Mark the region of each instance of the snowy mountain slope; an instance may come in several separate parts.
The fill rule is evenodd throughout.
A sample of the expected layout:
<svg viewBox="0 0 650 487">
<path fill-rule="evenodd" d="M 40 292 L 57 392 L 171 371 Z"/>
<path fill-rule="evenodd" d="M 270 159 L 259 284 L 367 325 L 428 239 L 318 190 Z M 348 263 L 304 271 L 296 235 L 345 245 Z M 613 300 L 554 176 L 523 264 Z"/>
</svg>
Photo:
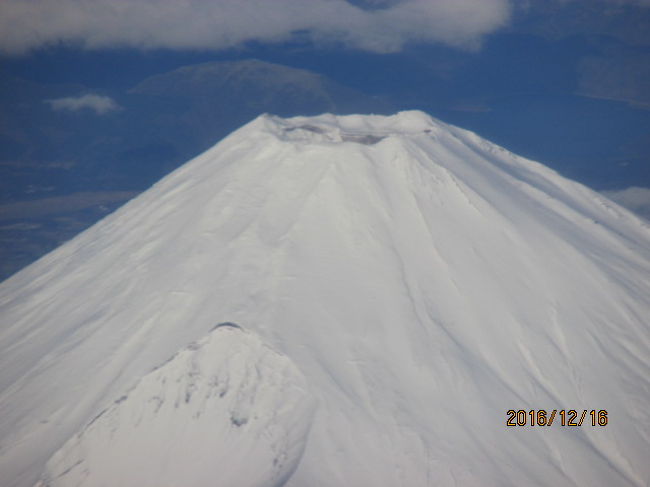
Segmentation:
<svg viewBox="0 0 650 487">
<path fill-rule="evenodd" d="M 166 363 L 148 374 L 132 389 L 90 422 L 84 430 L 69 441 L 50 459 L 41 485 L 53 487 L 113 485 L 159 486 L 163 485 L 204 486 L 209 485 L 254 486 L 279 486 L 284 484 L 297 465 L 304 450 L 314 405 L 306 391 L 305 379 L 288 359 L 272 351 L 253 335 L 230 325 L 222 325 L 206 337 L 180 352 Z"/>
<path fill-rule="evenodd" d="M 626 210 L 541 165 L 516 156 L 468 132 L 436 121 L 419 112 L 404 112 L 391 117 L 365 116 L 291 118 L 259 117 L 86 232 L 0 285 L 0 470 L 5 485 L 33 486 L 51 455 L 139 379 L 187 344 L 203 336 L 214 322 L 236 321 L 294 362 L 306 378 L 318 403 L 305 452 L 287 486 L 540 485 L 646 485 L 650 480 L 650 416 L 646 407 L 650 400 L 650 228 Z M 507 409 L 607 409 L 610 420 L 606 427 L 505 427 Z"/>
</svg>

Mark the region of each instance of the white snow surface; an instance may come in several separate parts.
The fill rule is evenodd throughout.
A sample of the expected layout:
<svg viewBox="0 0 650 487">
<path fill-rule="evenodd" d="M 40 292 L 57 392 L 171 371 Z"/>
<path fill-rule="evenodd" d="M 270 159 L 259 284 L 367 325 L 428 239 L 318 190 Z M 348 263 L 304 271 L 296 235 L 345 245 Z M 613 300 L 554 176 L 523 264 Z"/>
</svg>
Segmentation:
<svg viewBox="0 0 650 487">
<path fill-rule="evenodd" d="M 231 326 L 221 326 L 207 337 L 192 344 L 163 365 L 147 375 L 131 390 L 92 420 L 80 435 L 74 437 L 48 461 L 47 472 L 39 486 L 61 487 L 76 486 L 122 486 L 157 487 L 165 485 L 192 487 L 223 485 L 243 487 L 284 485 L 300 460 L 310 427 L 313 404 L 307 392 L 305 379 L 288 359 L 270 350 L 256 337 Z"/>
<path fill-rule="evenodd" d="M 258 117 L 108 217 L 0 285 L 0 485 L 32 487 L 42 477 L 56 484 L 62 459 L 93 466 L 93 485 L 156 485 L 161 471 L 169 478 L 212 478 L 210 485 L 234 487 L 215 472 L 237 470 L 239 485 L 276 485 L 285 479 L 287 487 L 504 486 L 647 486 L 650 482 L 650 230 L 647 223 L 600 195 L 535 162 L 518 157 L 472 133 L 434 120 L 420 112 L 403 112 L 393 116 Z M 188 379 L 174 382 L 196 358 L 206 372 L 242 378 L 250 364 L 261 363 L 259 424 L 232 425 L 229 404 L 206 398 L 205 408 L 177 410 L 167 401 L 158 416 L 146 401 L 166 377 L 165 398 L 183 397 Z M 608 410 L 608 426 L 506 427 L 508 409 Z M 286 442 L 286 470 L 267 468 L 270 450 L 256 441 L 264 428 L 290 432 Z M 132 452 L 118 484 L 102 477 L 105 466 Z M 220 346 L 222 334 L 249 355 L 238 369 L 235 352 Z M 165 456 L 176 441 L 197 453 L 173 459 Z M 236 321 L 245 331 L 218 329 L 205 337 L 215 323 Z M 214 352 L 195 356 L 190 344 L 206 342 Z M 142 431 L 132 415 L 142 410 Z"/>
</svg>

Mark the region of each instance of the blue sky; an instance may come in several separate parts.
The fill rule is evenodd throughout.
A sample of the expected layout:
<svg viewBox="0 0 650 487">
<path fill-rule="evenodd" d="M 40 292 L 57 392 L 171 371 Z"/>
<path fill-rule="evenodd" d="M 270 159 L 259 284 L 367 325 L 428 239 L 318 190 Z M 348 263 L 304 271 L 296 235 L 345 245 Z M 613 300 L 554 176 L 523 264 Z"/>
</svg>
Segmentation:
<svg viewBox="0 0 650 487">
<path fill-rule="evenodd" d="M 650 187 L 650 0 L 184 0 L 4 0 L 0 5 L 0 50 L 4 74 L 46 85 L 69 85 L 63 96 L 43 100 L 52 111 L 87 112 L 104 119 L 120 111 L 123 118 L 132 110 L 123 94 L 146 78 L 183 66 L 214 60 L 256 59 L 309 70 L 367 95 L 386 98 L 395 109 L 422 109 L 442 119 L 470 129 L 514 151 L 550 165 L 566 175 L 599 189 L 622 189 L 629 186 Z"/>
</svg>

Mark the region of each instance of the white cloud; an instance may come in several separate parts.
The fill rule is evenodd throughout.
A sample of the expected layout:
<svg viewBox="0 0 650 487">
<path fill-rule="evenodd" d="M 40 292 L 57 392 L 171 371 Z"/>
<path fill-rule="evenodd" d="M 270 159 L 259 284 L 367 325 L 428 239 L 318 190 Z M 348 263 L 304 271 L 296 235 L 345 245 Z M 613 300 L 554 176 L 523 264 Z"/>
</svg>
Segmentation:
<svg viewBox="0 0 650 487">
<path fill-rule="evenodd" d="M 93 110 L 96 114 L 101 115 L 120 109 L 119 105 L 112 99 L 107 96 L 92 94 L 86 94 L 75 97 L 69 97 L 47 100 L 46 101 L 54 110 L 61 111 L 71 111 L 75 112 L 86 109 Z"/>
<path fill-rule="evenodd" d="M 622 190 L 602 191 L 601 193 L 608 198 L 626 208 L 650 220 L 650 188 L 636 187 L 632 187 Z"/>
<path fill-rule="evenodd" d="M 343 0 L 4 0 L 0 4 L 0 51 L 10 54 L 21 54 L 39 47 L 61 43 L 74 43 L 86 48 L 121 47 L 185 49 L 190 48 L 222 49 L 239 45 L 247 41 L 277 42 L 290 39 L 297 31 L 318 42 L 332 42 L 367 50 L 381 52 L 397 51 L 409 41 L 438 42 L 462 48 L 478 47 L 482 37 L 505 25 L 510 17 L 510 0 L 402 0 L 394 1 L 356 0 L 360 7 Z M 383 8 L 360 8 L 364 5 L 379 5 Z"/>
</svg>

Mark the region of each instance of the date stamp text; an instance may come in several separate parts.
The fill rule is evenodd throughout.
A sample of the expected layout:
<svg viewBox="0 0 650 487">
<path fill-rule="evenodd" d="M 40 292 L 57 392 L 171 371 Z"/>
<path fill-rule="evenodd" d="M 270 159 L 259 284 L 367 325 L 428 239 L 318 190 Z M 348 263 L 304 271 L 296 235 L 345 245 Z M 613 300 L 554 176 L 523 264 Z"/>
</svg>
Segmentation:
<svg viewBox="0 0 650 487">
<path fill-rule="evenodd" d="M 562 426 L 572 426 L 577 427 L 582 426 L 605 427 L 608 423 L 608 414 L 607 410 L 567 410 L 563 409 L 559 410 L 546 410 L 542 409 L 536 410 L 517 410 L 511 409 L 506 412 L 506 425 L 510 427 L 525 426 L 551 426 L 554 424 Z"/>
</svg>

